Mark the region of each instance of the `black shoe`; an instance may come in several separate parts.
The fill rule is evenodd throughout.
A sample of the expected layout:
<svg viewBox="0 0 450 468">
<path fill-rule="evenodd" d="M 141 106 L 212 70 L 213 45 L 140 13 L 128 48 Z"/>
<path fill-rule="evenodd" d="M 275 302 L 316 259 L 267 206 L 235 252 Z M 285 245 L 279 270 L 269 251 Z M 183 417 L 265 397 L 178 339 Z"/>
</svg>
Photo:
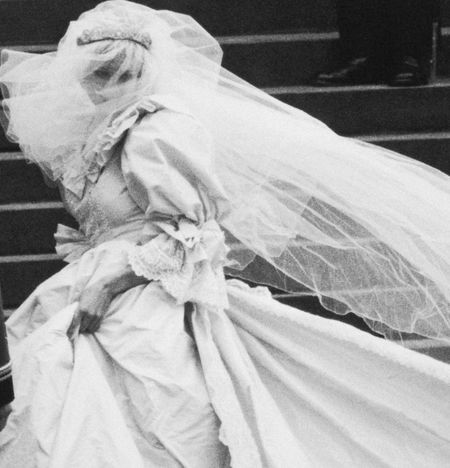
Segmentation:
<svg viewBox="0 0 450 468">
<path fill-rule="evenodd" d="M 331 86 L 348 85 L 371 84 L 380 83 L 384 82 L 386 78 L 383 72 L 380 68 L 376 67 L 365 57 L 363 58 L 358 58 L 351 61 L 344 67 L 328 73 L 322 73 L 318 74 L 314 84 L 318 86 Z"/>
<path fill-rule="evenodd" d="M 423 68 L 421 67 L 416 59 L 412 57 L 404 57 L 397 66 L 388 83 L 391 86 L 399 87 L 404 86 L 417 86 L 424 85 L 428 84 L 428 78 L 427 74 Z"/>
</svg>

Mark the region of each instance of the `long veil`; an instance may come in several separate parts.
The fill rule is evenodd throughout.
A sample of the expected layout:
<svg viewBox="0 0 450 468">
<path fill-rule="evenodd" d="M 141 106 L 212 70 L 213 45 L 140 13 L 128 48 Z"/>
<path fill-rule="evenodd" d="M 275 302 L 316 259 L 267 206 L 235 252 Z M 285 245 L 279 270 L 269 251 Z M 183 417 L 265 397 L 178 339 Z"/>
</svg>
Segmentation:
<svg viewBox="0 0 450 468">
<path fill-rule="evenodd" d="M 50 55 L 21 57 L 12 68 L 4 68 L 15 56 L 11 52 L 0 74 L 0 80 L 10 93 L 7 102 L 9 125 L 8 134 L 22 145 L 19 123 L 27 129 L 31 124 L 30 118 L 14 111 L 14 99 L 26 104 L 33 91 L 17 91 L 24 74 L 14 74 L 15 66 L 33 63 L 32 70 L 48 70 L 56 60 L 70 62 L 76 39 L 86 27 L 123 27 L 124 18 L 132 18 L 135 28 L 152 36 L 150 53 L 152 93 L 170 94 L 182 101 L 213 136 L 216 170 L 231 200 L 231 211 L 220 222 L 228 237 L 231 250 L 228 274 L 289 291 L 307 290 L 319 297 L 324 307 L 338 314 L 352 312 L 364 318 L 373 329 L 386 335 L 414 333 L 450 342 L 450 178 L 441 172 L 407 157 L 369 144 L 339 136 L 323 124 L 300 110 L 286 105 L 247 83 L 221 67 L 222 52 L 216 40 L 190 17 L 168 11 L 158 11 L 123 0 L 111 0 L 101 4 L 72 23 L 58 47 L 56 58 Z M 33 140 L 23 146 L 25 154 L 32 152 Z M 149 87 L 141 86 L 133 97 L 148 91 Z M 34 153 L 30 158 L 39 163 L 39 156 Z M 51 102 L 47 104 L 47 115 L 51 115 Z M 59 83 L 58 92 L 68 92 Z M 82 106 L 82 99 L 72 103 Z"/>
</svg>

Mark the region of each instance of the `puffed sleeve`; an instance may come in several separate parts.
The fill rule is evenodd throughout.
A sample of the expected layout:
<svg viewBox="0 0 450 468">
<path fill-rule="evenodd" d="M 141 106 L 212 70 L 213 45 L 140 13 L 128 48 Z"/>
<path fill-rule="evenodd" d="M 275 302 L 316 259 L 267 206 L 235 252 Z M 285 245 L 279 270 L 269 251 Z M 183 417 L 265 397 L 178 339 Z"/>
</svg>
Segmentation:
<svg viewBox="0 0 450 468">
<path fill-rule="evenodd" d="M 223 234 L 217 222 L 226 215 L 228 203 L 226 195 L 214 171 L 212 138 L 194 117 L 185 112 L 166 107 L 146 116 L 131 129 L 124 143 L 122 154 L 122 170 L 130 195 L 145 213 L 147 222 L 146 231 L 150 239 L 142 245 L 134 247 L 129 256 L 131 266 L 136 273 L 149 279 L 160 281 L 165 289 L 179 302 L 195 301 L 211 303 L 224 296 L 222 277 L 226 251 Z M 205 290 L 209 288 L 209 297 L 205 297 Z"/>
<path fill-rule="evenodd" d="M 227 202 L 225 193 L 214 172 L 212 139 L 208 133 L 195 118 L 188 114 L 167 108 L 164 108 L 152 114 L 148 114 L 130 131 L 124 146 L 122 156 L 122 169 L 130 193 L 136 202 L 145 212 L 149 220 L 159 214 L 170 216 L 182 215 L 197 223 L 204 223 L 207 219 L 220 219 L 226 210 Z"/>
</svg>

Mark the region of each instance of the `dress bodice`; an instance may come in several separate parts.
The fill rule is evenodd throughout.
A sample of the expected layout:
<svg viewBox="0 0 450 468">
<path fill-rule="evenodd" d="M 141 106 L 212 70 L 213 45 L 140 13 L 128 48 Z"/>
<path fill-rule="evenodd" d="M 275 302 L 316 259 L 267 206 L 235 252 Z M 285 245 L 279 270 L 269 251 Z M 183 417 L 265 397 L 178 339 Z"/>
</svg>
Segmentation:
<svg viewBox="0 0 450 468">
<path fill-rule="evenodd" d="M 128 234 L 132 237 L 138 237 L 144 224 L 144 212 L 136 203 L 130 195 L 121 169 L 120 150 L 115 148 L 109 160 L 103 168 L 96 182 L 87 181 L 85 186 L 83 195 L 81 199 L 64 187 L 60 186 L 61 195 L 66 209 L 79 223 L 80 230 L 94 245 L 99 237 L 112 230 Z"/>
<path fill-rule="evenodd" d="M 169 103 L 163 104 L 153 99 L 138 104 L 116 117 L 99 143 L 98 151 L 94 152 L 84 174 L 68 172 L 59 188 L 66 207 L 79 223 L 79 231 L 60 225 L 55 235 L 57 252 L 69 262 L 79 260 L 84 254 L 93 256 L 96 249 L 105 250 L 120 245 L 124 255 L 124 262 L 138 275 L 160 282 L 163 289 L 179 303 L 193 301 L 221 308 L 227 305 L 223 267 L 226 261 L 227 246 L 218 221 L 225 213 L 228 205 L 227 197 L 213 170 L 211 137 L 191 115 Z"/>
</svg>

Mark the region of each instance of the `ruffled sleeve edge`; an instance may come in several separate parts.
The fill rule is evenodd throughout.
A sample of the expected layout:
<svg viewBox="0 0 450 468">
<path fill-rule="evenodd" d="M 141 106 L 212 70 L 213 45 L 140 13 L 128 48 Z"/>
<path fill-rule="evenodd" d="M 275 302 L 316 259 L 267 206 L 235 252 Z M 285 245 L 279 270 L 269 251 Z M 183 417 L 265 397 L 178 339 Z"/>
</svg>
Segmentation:
<svg viewBox="0 0 450 468">
<path fill-rule="evenodd" d="M 101 170 L 108 161 L 110 156 L 109 150 L 120 141 L 124 134 L 144 115 L 149 113 L 153 113 L 163 107 L 149 97 L 145 97 L 136 103 L 115 115 L 112 116 L 110 125 L 106 129 L 99 137 L 93 151 L 93 158 L 91 164 L 91 169 L 95 172 L 97 177 Z"/>
<path fill-rule="evenodd" d="M 112 114 L 109 125 L 106 128 L 99 136 L 93 148 L 89 153 L 89 161 L 86 171 L 81 171 L 77 168 L 66 170 L 63 179 L 63 186 L 80 198 L 82 198 L 87 179 L 95 184 L 103 168 L 108 162 L 112 155 L 111 149 L 119 142 L 127 131 L 144 115 L 153 113 L 164 107 L 151 97 L 146 96 L 133 104 Z"/>
</svg>

